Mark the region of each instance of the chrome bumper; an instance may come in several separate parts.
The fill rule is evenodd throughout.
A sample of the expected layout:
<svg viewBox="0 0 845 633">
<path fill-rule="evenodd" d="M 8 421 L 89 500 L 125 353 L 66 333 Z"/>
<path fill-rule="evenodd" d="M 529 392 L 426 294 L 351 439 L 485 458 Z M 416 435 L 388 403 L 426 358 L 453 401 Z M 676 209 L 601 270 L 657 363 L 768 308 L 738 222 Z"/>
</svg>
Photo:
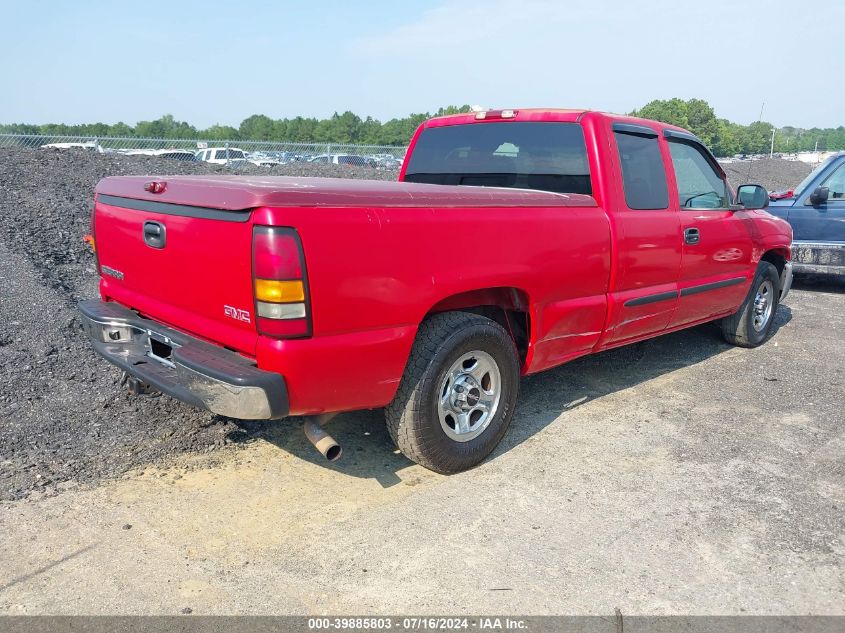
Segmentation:
<svg viewBox="0 0 845 633">
<path fill-rule="evenodd" d="M 792 248 L 792 258 L 795 272 L 802 273 L 831 274 L 845 274 L 845 242 L 824 242 L 802 241 L 793 241 Z"/>
<path fill-rule="evenodd" d="M 237 353 L 215 346 L 153 321 L 142 318 L 134 312 L 114 303 L 90 300 L 79 303 L 83 326 L 95 350 L 107 360 L 135 378 L 186 403 L 229 417 L 244 419 L 276 419 L 288 415 L 288 400 L 284 378 L 278 374 L 258 369 L 252 362 Z"/>
<path fill-rule="evenodd" d="M 790 291 L 793 280 L 793 264 L 791 261 L 787 261 L 781 274 L 780 287 L 780 302 L 784 301 Z"/>
</svg>

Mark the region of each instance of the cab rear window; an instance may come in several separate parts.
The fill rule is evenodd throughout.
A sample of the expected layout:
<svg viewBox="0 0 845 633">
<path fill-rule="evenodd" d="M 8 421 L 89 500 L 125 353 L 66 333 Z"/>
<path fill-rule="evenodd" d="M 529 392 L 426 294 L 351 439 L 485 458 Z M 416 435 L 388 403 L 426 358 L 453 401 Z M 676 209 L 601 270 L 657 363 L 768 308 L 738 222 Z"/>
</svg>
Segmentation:
<svg viewBox="0 0 845 633">
<path fill-rule="evenodd" d="M 574 123 L 542 122 L 509 122 L 482 123 L 426 128 L 420 135 L 410 157 L 405 176 L 405 181 L 438 184 L 524 188 L 564 193 L 592 194 L 589 166 L 582 127 Z"/>
<path fill-rule="evenodd" d="M 616 131 L 615 136 L 622 170 L 624 191 L 627 205 L 632 210 L 659 210 L 668 208 L 668 190 L 665 169 L 656 134 L 646 136 L 638 134 Z"/>
</svg>

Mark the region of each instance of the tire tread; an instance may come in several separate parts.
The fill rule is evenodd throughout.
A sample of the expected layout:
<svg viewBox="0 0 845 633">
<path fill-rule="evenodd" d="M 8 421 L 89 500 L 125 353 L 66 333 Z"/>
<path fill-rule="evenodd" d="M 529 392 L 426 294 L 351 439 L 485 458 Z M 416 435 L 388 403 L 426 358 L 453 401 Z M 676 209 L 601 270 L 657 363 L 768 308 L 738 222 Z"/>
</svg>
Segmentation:
<svg viewBox="0 0 845 633">
<path fill-rule="evenodd" d="M 388 431 L 392 439 L 401 452 L 411 460 L 431 470 L 444 474 L 458 473 L 466 468 L 458 462 L 446 460 L 435 446 L 426 441 L 421 427 L 412 422 L 423 418 L 424 399 L 428 381 L 433 379 L 430 368 L 437 353 L 450 336 L 468 327 L 479 327 L 489 330 L 489 335 L 507 338 L 516 358 L 516 351 L 510 335 L 495 321 L 474 313 L 453 311 L 436 314 L 425 320 L 420 326 L 401 381 L 393 400 L 385 409 L 385 417 Z"/>
<path fill-rule="evenodd" d="M 779 277 L 776 266 L 766 261 L 761 261 L 758 265 L 748 294 L 739 309 L 733 314 L 721 320 L 721 329 L 723 337 L 728 343 L 738 346 L 748 348 L 756 347 L 766 340 L 771 329 L 779 303 L 778 299 Z M 774 304 L 771 318 L 763 336 L 755 341 L 749 329 L 750 321 L 750 311 L 758 285 L 767 276 L 772 279 L 774 291 Z"/>
</svg>

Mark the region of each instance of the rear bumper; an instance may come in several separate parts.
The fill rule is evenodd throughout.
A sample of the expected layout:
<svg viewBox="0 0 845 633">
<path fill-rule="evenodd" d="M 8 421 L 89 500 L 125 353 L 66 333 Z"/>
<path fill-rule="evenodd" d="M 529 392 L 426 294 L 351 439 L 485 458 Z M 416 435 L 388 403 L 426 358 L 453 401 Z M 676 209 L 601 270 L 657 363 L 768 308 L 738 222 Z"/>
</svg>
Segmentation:
<svg viewBox="0 0 845 633">
<path fill-rule="evenodd" d="M 205 342 L 151 320 L 145 319 L 116 303 L 90 300 L 79 303 L 83 326 L 97 352 L 107 360 L 132 376 L 181 401 L 229 417 L 244 419 L 274 419 L 285 417 L 289 411 L 286 383 L 281 374 L 260 370 L 251 361 L 236 353 Z"/>
<path fill-rule="evenodd" d="M 845 274 L 845 242 L 828 242 L 794 241 L 792 245 L 792 260 L 794 264 L 794 271 L 798 273 Z"/>
</svg>

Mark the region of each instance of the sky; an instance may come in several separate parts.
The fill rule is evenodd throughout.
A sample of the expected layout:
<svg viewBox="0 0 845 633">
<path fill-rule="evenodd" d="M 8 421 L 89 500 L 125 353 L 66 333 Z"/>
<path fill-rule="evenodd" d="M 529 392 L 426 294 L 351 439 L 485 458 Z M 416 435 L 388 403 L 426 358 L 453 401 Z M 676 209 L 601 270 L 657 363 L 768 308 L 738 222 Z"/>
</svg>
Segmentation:
<svg viewBox="0 0 845 633">
<path fill-rule="evenodd" d="M 212 0 L 78 1 L 0 0 L 4 39 L 0 54 L 0 123 L 134 123 L 169 113 L 202 129 L 216 123 L 235 126 L 255 112 L 277 118 L 300 116 L 326 117 L 347 110 L 384 120 L 449 105 L 469 104 L 490 107 L 582 107 L 622 114 L 653 100 L 675 97 L 706 99 L 720 117 L 746 124 L 758 119 L 763 103 L 763 119 L 778 126 L 827 127 L 845 126 L 845 3 L 841 0 L 792 1 L 660 0 L 420 0 L 298 1 Z"/>
</svg>

